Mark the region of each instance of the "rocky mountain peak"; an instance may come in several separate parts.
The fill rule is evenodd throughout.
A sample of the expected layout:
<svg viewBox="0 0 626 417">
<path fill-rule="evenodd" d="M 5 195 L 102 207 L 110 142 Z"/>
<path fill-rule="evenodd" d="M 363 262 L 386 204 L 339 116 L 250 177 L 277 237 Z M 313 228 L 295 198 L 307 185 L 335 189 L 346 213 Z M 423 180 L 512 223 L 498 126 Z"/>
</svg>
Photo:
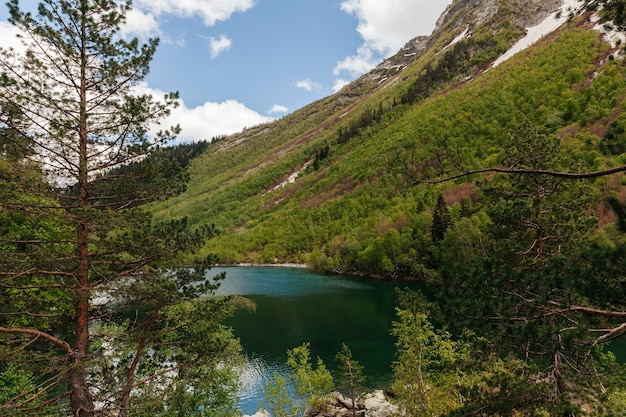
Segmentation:
<svg viewBox="0 0 626 417">
<path fill-rule="evenodd" d="M 511 0 L 507 1 L 497 0 L 488 0 L 484 1 L 474 0 L 455 0 L 447 7 L 438 20 L 432 35 L 440 33 L 443 29 L 451 29 L 456 28 L 459 33 L 469 27 L 471 28 L 485 22 L 500 13 L 504 13 L 515 23 L 523 27 L 530 27 L 535 25 L 542 21 L 551 14 L 557 11 L 568 2 L 561 0 Z"/>
<path fill-rule="evenodd" d="M 538 24 L 555 12 L 571 13 L 571 9 L 567 11 L 569 3 L 579 3 L 571 0 L 454 0 L 444 11 L 437 21 L 435 28 L 430 36 L 418 36 L 410 40 L 394 55 L 386 59 L 375 68 L 355 82 L 356 85 L 371 84 L 372 89 L 400 73 L 406 67 L 417 58 L 428 48 L 436 44 L 441 39 L 447 40 L 442 45 L 449 45 L 463 36 L 471 36 L 473 29 L 491 19 L 496 19 L 499 15 L 522 28 L 528 28 Z"/>
</svg>

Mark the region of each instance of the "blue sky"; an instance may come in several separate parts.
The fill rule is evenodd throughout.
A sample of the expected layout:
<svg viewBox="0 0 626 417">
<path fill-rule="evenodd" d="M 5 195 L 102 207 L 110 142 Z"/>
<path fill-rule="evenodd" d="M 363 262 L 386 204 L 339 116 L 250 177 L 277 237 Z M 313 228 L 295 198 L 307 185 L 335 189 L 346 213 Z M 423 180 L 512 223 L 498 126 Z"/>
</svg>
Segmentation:
<svg viewBox="0 0 626 417">
<path fill-rule="evenodd" d="M 431 34 L 438 17 L 451 1 L 447 0 L 134 0 L 134 10 L 129 16 L 125 30 L 128 35 L 144 38 L 158 36 L 161 40 L 151 71 L 141 89 L 159 95 L 163 92 L 179 91 L 182 103 L 167 122 L 179 122 L 183 129 L 180 140 L 199 140 L 230 133 L 280 117 L 316 100 L 329 95 L 399 50 L 412 37 Z M 7 21 L 6 5 L 0 9 L 0 46 L 11 45 L 12 29 Z M 36 0 L 20 0 L 22 7 L 34 7 Z"/>
</svg>

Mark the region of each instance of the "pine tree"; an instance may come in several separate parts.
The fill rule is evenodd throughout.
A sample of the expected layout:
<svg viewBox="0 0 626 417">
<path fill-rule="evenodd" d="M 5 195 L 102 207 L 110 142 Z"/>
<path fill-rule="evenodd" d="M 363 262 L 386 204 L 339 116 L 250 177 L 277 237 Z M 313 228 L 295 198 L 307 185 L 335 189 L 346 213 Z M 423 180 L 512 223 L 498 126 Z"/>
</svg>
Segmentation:
<svg viewBox="0 0 626 417">
<path fill-rule="evenodd" d="M 344 343 L 340 352 L 334 357 L 338 365 L 336 382 L 338 389 L 347 393 L 352 403 L 352 416 L 356 417 L 357 400 L 362 393 L 365 380 L 363 373 L 363 368 L 357 361 L 352 358 L 352 353 L 348 346 Z"/>
<path fill-rule="evenodd" d="M 177 126 L 149 136 L 150 126 L 168 115 L 177 102 L 177 94 L 168 94 L 160 101 L 132 90 L 145 77 L 159 41 L 155 38 L 142 45 L 137 39 L 123 40 L 119 32 L 132 3 L 109 0 L 42 0 L 35 15 L 22 11 L 17 0 L 7 2 L 11 23 L 21 31 L 26 53 L 0 50 L 0 147 L 0 252 L 0 361 L 36 376 L 37 390 L 22 392 L 0 406 L 0 412 L 42 415 L 41 405 L 56 406 L 56 414 L 80 416 L 173 413 L 190 414 L 202 406 L 232 414 L 232 394 L 236 391 L 232 368 L 239 357 L 239 345 L 219 321 L 234 308 L 231 299 L 198 296 L 215 290 L 217 283 L 206 279 L 204 265 L 184 270 L 174 269 L 178 252 L 192 250 L 214 232 L 210 227 L 190 233 L 185 219 L 155 225 L 141 204 L 179 191 L 186 172 L 170 162 L 145 158 L 179 132 Z M 116 170 L 138 160 L 148 160 L 141 170 Z M 163 176 L 164 166 L 171 175 Z"/>
<path fill-rule="evenodd" d="M 433 215 L 433 223 L 431 229 L 431 238 L 434 243 L 439 244 L 443 239 L 447 230 L 451 223 L 451 219 L 448 207 L 442 194 L 439 194 L 434 210 Z"/>
</svg>

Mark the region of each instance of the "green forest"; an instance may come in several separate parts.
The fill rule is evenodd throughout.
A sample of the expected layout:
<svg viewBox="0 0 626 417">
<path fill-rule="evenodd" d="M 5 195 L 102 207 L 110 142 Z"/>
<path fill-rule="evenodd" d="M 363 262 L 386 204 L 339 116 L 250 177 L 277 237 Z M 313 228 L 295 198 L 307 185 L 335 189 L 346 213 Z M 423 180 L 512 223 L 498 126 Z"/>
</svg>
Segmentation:
<svg viewBox="0 0 626 417">
<path fill-rule="evenodd" d="M 128 1 L 48 0 L 31 16 L 14 0 L 7 2 L 13 24 L 26 31 L 30 52 L 21 58 L 11 50 L 0 50 L 0 412 L 9 416 L 237 416 L 237 375 L 243 359 L 241 345 L 223 321 L 239 308 L 253 308 L 246 299 L 213 295 L 225 276 L 205 277 L 212 264 L 305 264 L 316 271 L 422 282 L 429 294 L 400 290 L 392 333 L 396 341 L 393 384 L 386 391 L 405 416 L 620 416 L 626 414 L 626 112 L 626 69 L 623 46 L 608 44 L 589 20 L 597 12 L 606 30 L 620 30 L 626 18 L 622 1 L 590 1 L 560 29 L 494 68 L 491 63 L 524 35 L 518 2 L 503 2 L 495 16 L 474 26 L 471 35 L 446 48 L 457 35 L 454 15 L 430 38 L 428 47 L 402 71 L 381 84 L 364 76 L 337 93 L 275 121 L 214 140 L 169 147 L 181 128 L 172 125 L 150 138 L 147 126 L 168 116 L 179 98 L 175 93 L 159 98 L 132 95 L 132 87 L 144 79 L 159 42 L 114 37 L 132 5 Z M 266 387 L 267 407 L 275 417 L 323 412 L 328 394 L 335 388 L 355 399 L 364 394 L 359 365 L 345 344 L 337 356 L 339 374 L 331 375 L 323 362 L 312 363 L 307 344 L 289 351 L 290 382 L 277 375 Z M 286 389 L 288 381 L 295 387 L 296 399 Z"/>
</svg>

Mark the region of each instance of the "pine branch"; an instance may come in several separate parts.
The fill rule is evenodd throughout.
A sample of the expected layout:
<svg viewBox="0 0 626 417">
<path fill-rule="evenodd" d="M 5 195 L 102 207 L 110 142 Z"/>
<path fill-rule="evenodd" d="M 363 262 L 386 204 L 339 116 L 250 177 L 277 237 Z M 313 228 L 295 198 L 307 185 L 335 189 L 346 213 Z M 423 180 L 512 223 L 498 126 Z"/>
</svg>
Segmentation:
<svg viewBox="0 0 626 417">
<path fill-rule="evenodd" d="M 42 331 L 33 329 L 17 328 L 0 327 L 0 333 L 15 334 L 21 334 L 32 335 L 38 338 L 42 338 L 52 343 L 71 355 L 73 351 L 70 345 L 66 342 L 52 335 Z"/>
</svg>

